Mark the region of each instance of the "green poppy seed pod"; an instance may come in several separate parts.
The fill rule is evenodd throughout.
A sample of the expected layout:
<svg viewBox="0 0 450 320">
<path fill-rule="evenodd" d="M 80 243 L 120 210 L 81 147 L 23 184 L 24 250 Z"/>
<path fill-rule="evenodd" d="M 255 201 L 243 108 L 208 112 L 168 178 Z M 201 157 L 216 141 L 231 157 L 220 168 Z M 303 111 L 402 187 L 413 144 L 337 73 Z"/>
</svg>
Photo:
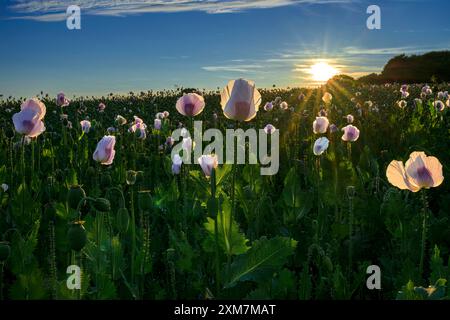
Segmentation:
<svg viewBox="0 0 450 320">
<path fill-rule="evenodd" d="M 0 242 L 0 262 L 4 262 L 8 259 L 11 250 L 8 242 Z"/>
<path fill-rule="evenodd" d="M 118 231 L 122 233 L 126 233 L 128 229 L 130 220 L 128 210 L 125 208 L 121 208 L 119 209 L 118 209 L 116 217 L 116 223 Z"/>
<path fill-rule="evenodd" d="M 73 223 L 70 227 L 67 235 L 68 239 L 69 248 L 75 251 L 79 251 L 85 247 L 87 240 L 87 234 L 85 229 L 81 223 Z"/>
<path fill-rule="evenodd" d="M 137 172 L 132 170 L 128 170 L 126 173 L 126 181 L 128 185 L 134 185 L 136 183 L 137 173 Z"/>
<path fill-rule="evenodd" d="M 103 188 L 111 187 L 112 181 L 111 177 L 109 173 L 105 173 L 101 175 L 100 183 Z"/>
<path fill-rule="evenodd" d="M 149 192 L 139 192 L 138 195 L 138 203 L 140 210 L 145 211 L 151 211 L 151 210 L 153 206 L 153 200 Z"/>
<path fill-rule="evenodd" d="M 109 212 L 111 209 L 111 205 L 109 200 L 104 198 L 98 198 L 93 201 L 93 205 L 95 209 L 101 212 Z"/>
<path fill-rule="evenodd" d="M 77 185 L 73 186 L 71 186 L 68 192 L 67 197 L 67 202 L 70 208 L 74 209 L 76 210 L 80 201 L 86 197 L 86 194 L 84 190 L 81 186 Z"/>
<path fill-rule="evenodd" d="M 333 264 L 331 260 L 328 256 L 325 256 L 323 259 L 323 263 L 326 268 L 329 272 L 332 272 L 333 270 Z"/>
<path fill-rule="evenodd" d="M 96 173 L 95 169 L 91 166 L 89 167 L 88 167 L 86 171 L 87 177 L 95 177 Z"/>
</svg>

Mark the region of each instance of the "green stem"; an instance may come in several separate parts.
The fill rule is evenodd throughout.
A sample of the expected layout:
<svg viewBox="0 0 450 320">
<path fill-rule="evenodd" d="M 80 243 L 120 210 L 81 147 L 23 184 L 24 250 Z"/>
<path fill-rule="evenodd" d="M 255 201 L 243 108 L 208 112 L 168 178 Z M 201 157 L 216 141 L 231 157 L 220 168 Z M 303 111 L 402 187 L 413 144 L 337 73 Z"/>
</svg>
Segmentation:
<svg viewBox="0 0 450 320">
<path fill-rule="evenodd" d="M 215 228 L 215 246 L 216 244 L 215 256 L 216 286 L 216 295 L 217 297 L 220 291 L 220 265 L 219 250 L 220 250 L 219 246 L 218 223 L 218 216 L 216 202 L 216 176 L 215 169 L 212 169 L 211 176 L 211 199 L 214 204 L 213 208 L 214 210 L 211 214 L 211 215 L 215 222 L 214 226 Z"/>
<path fill-rule="evenodd" d="M 428 213 L 429 215 L 428 206 L 428 202 L 425 189 L 421 192 L 422 208 L 422 228 L 421 249 L 421 255 L 420 257 L 419 272 L 421 278 L 423 274 L 424 261 L 425 257 L 426 245 L 427 232 L 428 224 Z"/>
<path fill-rule="evenodd" d="M 13 153 L 13 140 L 11 137 L 10 142 L 10 147 L 9 151 L 10 161 L 10 181 L 10 187 L 13 188 L 14 188 L 14 175 L 15 169 L 14 171 Z"/>
<path fill-rule="evenodd" d="M 349 266 L 350 270 L 352 268 L 353 260 L 353 238 L 352 240 L 353 234 L 354 215 L 353 204 L 353 196 L 349 196 Z"/>
<path fill-rule="evenodd" d="M 132 239 L 131 240 L 132 244 L 131 261 L 131 281 L 133 286 L 134 286 L 135 274 L 135 260 L 136 240 L 136 222 L 134 208 L 134 197 L 133 186 L 131 186 L 131 192 L 130 190 L 131 200 L 131 235 Z"/>
<path fill-rule="evenodd" d="M 3 301 L 4 300 L 3 293 L 3 276 L 4 262 L 1 262 L 0 265 L 0 301 Z"/>
<path fill-rule="evenodd" d="M 231 264 L 232 241 L 232 223 L 235 216 L 236 210 L 235 187 L 236 181 L 237 159 L 237 145 L 238 141 L 235 141 L 238 139 L 236 139 L 233 144 L 234 150 L 234 160 L 232 166 L 232 188 L 231 192 L 232 208 L 232 212 L 231 216 L 229 220 L 229 229 L 228 234 L 229 240 L 228 238 L 229 247 L 227 263 L 228 272 L 230 270 Z M 234 127 L 235 131 L 238 126 L 238 122 L 236 120 Z"/>
</svg>

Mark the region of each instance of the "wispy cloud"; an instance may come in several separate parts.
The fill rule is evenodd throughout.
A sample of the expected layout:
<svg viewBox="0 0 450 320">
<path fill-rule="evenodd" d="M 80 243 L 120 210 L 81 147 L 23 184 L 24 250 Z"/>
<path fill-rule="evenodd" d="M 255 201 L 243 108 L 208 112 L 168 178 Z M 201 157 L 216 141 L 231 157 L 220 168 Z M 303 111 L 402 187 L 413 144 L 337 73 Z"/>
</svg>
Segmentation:
<svg viewBox="0 0 450 320">
<path fill-rule="evenodd" d="M 442 46 L 406 46 L 402 47 L 398 47 L 376 48 L 367 48 L 351 47 L 347 47 L 343 49 L 344 53 L 351 55 L 387 55 L 410 54 L 416 54 L 423 53 L 429 51 L 442 49 Z"/>
<path fill-rule="evenodd" d="M 133 14 L 160 12 L 168 13 L 173 12 L 200 11 L 212 14 L 218 14 L 239 12 L 254 9 L 263 9 L 302 4 L 321 4 L 342 3 L 342 4 L 354 2 L 356 0 L 11 0 L 12 4 L 7 7 L 16 14 L 13 18 L 22 19 L 31 19 L 39 21 L 59 21 L 65 19 L 65 14 L 67 7 L 74 4 L 79 5 L 83 13 L 90 15 L 121 16 Z"/>
<path fill-rule="evenodd" d="M 213 66 L 206 66 L 202 67 L 203 70 L 213 72 L 224 72 L 243 73 L 252 73 L 261 72 L 264 67 L 262 65 L 256 64 L 239 65 L 241 64 L 237 65 L 233 65 Z"/>
</svg>

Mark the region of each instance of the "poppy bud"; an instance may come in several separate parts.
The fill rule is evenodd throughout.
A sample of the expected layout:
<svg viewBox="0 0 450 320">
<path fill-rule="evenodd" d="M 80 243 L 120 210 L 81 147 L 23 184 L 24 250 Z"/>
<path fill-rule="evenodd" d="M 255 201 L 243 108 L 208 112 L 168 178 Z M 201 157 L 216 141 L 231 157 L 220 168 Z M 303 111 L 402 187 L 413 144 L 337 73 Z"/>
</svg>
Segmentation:
<svg viewBox="0 0 450 320">
<path fill-rule="evenodd" d="M 93 205 L 95 209 L 101 212 L 107 212 L 111 210 L 111 206 L 110 201 L 104 198 L 98 198 L 93 201 Z"/>
<path fill-rule="evenodd" d="M 323 263 L 328 271 L 331 272 L 333 271 L 333 264 L 331 260 L 328 256 L 325 256 L 323 259 Z"/>
<path fill-rule="evenodd" d="M 68 192 L 67 197 L 67 202 L 70 208 L 74 209 L 76 210 L 80 201 L 86 197 L 86 194 L 84 190 L 81 186 L 75 185 L 76 186 L 71 186 Z"/>
<path fill-rule="evenodd" d="M 9 245 L 8 242 L 0 242 L 0 262 L 4 262 L 8 259 L 11 250 Z"/>
<path fill-rule="evenodd" d="M 76 251 L 80 251 L 85 245 L 87 241 L 87 234 L 85 229 L 82 224 L 83 223 L 73 223 L 70 227 L 67 235 L 68 239 L 69 248 L 72 250 Z"/>
<path fill-rule="evenodd" d="M 137 172 L 132 170 L 128 170 L 126 173 L 126 181 L 128 185 L 134 185 L 136 183 L 137 173 Z"/>
<path fill-rule="evenodd" d="M 139 192 L 138 197 L 138 203 L 140 210 L 145 211 L 149 211 L 152 209 L 153 205 L 153 200 L 149 192 Z"/>
</svg>

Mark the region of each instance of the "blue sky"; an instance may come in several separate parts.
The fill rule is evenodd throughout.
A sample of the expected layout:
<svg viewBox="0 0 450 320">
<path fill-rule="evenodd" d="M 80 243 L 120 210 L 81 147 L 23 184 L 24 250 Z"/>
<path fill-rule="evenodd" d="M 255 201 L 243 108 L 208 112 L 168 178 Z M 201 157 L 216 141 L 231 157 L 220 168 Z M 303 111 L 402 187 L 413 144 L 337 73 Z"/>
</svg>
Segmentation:
<svg viewBox="0 0 450 320">
<path fill-rule="evenodd" d="M 317 61 L 324 60 L 342 72 L 356 77 L 373 72 L 380 72 L 387 59 L 402 53 L 410 54 L 436 50 L 450 49 L 450 2 L 445 0 L 402 0 L 398 1 L 332 0 L 120 0 L 0 0 L 0 93 L 6 96 L 33 96 L 42 90 L 53 95 L 60 91 L 70 95 L 102 95 L 110 93 L 170 88 L 177 86 L 213 89 L 224 86 L 228 80 L 242 77 L 256 81 L 257 87 L 269 87 L 274 84 L 280 87 L 317 85 L 306 70 Z M 69 4 L 81 4 L 81 30 L 66 29 L 65 10 Z M 366 26 L 367 8 L 372 3 L 381 7 L 382 30 L 368 30 Z"/>
</svg>

